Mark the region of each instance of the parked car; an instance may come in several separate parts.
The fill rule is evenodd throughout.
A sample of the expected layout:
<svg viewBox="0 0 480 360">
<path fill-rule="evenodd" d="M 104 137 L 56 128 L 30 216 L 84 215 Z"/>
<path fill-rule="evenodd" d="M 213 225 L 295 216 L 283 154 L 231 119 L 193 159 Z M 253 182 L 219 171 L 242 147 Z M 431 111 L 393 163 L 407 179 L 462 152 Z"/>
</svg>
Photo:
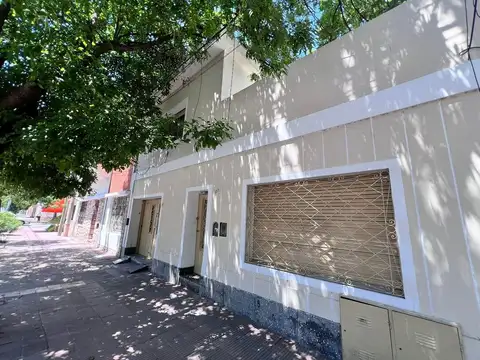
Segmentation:
<svg viewBox="0 0 480 360">
<path fill-rule="evenodd" d="M 21 225 L 25 225 L 26 223 L 31 221 L 31 218 L 27 217 L 26 214 L 18 213 L 15 216 L 17 220 L 18 220 L 23 224 Z"/>
</svg>

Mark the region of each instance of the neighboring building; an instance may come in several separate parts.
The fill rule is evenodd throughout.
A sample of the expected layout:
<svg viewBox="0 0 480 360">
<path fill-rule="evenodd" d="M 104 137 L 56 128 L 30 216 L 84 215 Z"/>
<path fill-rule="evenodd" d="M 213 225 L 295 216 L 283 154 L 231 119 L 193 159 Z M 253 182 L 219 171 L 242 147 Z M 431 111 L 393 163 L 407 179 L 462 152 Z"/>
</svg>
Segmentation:
<svg viewBox="0 0 480 360">
<path fill-rule="evenodd" d="M 106 196 L 105 200 L 106 202 L 104 215 L 99 242 L 99 246 L 104 249 L 109 251 L 113 251 L 119 256 L 125 229 L 128 206 L 130 197 L 130 182 L 132 174 L 132 166 L 127 169 L 122 171 L 113 171 L 111 174 L 111 180 L 108 194 Z"/>
<path fill-rule="evenodd" d="M 34 205 L 32 205 L 28 208 L 26 212 L 26 216 L 29 217 L 33 218 L 36 212 L 36 211 L 38 204 Z"/>
<path fill-rule="evenodd" d="M 68 235 L 78 238 L 97 243 L 99 239 L 100 230 L 101 230 L 100 226 L 102 222 L 105 204 L 105 197 L 109 190 L 111 176 L 101 166 L 97 166 L 97 179 L 95 183 L 92 187 L 92 195 L 83 198 L 76 202 L 76 213 L 73 220 L 74 225 L 70 229 L 71 232 Z"/>
<path fill-rule="evenodd" d="M 64 225 L 60 233 L 65 236 L 71 236 L 95 243 L 98 246 L 107 251 L 113 252 L 119 255 L 121 247 L 121 241 L 125 227 L 126 217 L 130 191 L 130 182 L 132 171 L 132 167 L 122 171 L 114 171 L 108 174 L 100 165 L 97 170 L 97 180 L 93 187 L 93 195 L 82 198 L 69 199 L 65 217 Z"/>
<path fill-rule="evenodd" d="M 243 54 L 226 48 L 189 79 L 188 85 L 174 87 L 172 94 L 162 102 L 163 109 L 173 114 L 184 113 L 187 121 L 193 116 L 230 119 L 235 129 L 235 139 L 214 150 L 195 152 L 189 143 L 167 153 L 160 151 L 141 157 L 135 177 L 124 253 L 138 253 L 153 258 L 152 272 L 177 282 L 183 273 L 195 272 L 201 276 L 200 291 L 230 308 L 287 335 L 316 346 L 332 359 L 340 359 L 342 334 L 347 347 L 353 333 L 361 337 L 356 358 L 408 359 L 459 359 L 459 342 L 457 330 L 421 319 L 426 318 L 459 325 L 465 360 L 477 360 L 480 353 L 480 112 L 480 98 L 472 68 L 480 74 L 479 52 L 472 50 L 472 64 L 460 52 L 466 48 L 468 35 L 463 2 L 448 0 L 411 0 L 293 64 L 282 80 L 267 79 L 243 88 L 233 86 L 249 76 Z M 480 35 L 476 27 L 472 46 L 479 46 Z M 344 299 L 358 299 L 357 306 Z M 468 14 L 474 14 L 468 1 Z M 402 340 L 408 345 L 402 353 Z"/>
</svg>

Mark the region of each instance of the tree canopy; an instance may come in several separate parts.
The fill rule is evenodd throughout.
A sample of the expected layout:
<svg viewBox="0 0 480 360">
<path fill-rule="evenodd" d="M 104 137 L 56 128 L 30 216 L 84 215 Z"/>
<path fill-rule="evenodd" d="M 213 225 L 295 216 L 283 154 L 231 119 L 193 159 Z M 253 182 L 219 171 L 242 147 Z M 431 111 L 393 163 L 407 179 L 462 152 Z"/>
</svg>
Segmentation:
<svg viewBox="0 0 480 360">
<path fill-rule="evenodd" d="M 247 56 L 258 63 L 262 76 L 278 76 L 285 72 L 289 64 L 299 57 L 345 33 L 398 4 L 402 0 L 209 0 L 28 0 L 0 0 L 0 165 L 0 181 L 22 187 L 36 196 L 54 195 L 61 197 L 75 193 L 86 194 L 95 178 L 96 165 L 101 164 L 107 171 L 127 167 L 140 153 L 172 148 L 183 142 L 193 142 L 197 148 L 215 147 L 230 136 L 230 128 L 225 118 L 208 121 L 189 118 L 180 134 L 173 125 L 176 120 L 165 115 L 158 106 L 158 94 L 168 94 L 172 82 L 181 74 L 182 66 L 205 57 L 207 46 L 225 34 L 235 38 L 246 50 Z"/>
<path fill-rule="evenodd" d="M 0 208 L 6 208 L 9 203 L 11 205 L 7 210 L 15 213 L 19 210 L 24 210 L 33 205 L 39 202 L 43 204 L 48 205 L 56 199 L 51 195 L 44 197 L 38 197 L 34 191 L 33 192 L 26 189 L 24 187 L 12 184 L 4 183 L 0 181 Z"/>
</svg>

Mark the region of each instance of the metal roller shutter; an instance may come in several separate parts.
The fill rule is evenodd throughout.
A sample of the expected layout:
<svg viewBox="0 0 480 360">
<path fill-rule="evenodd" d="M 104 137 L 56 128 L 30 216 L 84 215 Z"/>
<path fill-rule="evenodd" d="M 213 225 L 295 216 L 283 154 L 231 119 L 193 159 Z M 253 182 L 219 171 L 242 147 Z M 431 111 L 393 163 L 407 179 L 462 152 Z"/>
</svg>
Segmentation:
<svg viewBox="0 0 480 360">
<path fill-rule="evenodd" d="M 401 297 L 404 296 L 389 174 L 387 170 L 325 178 L 311 179 L 250 186 L 248 190 L 247 239 L 246 262 L 273 268 L 310 277 L 344 284 Z"/>
</svg>

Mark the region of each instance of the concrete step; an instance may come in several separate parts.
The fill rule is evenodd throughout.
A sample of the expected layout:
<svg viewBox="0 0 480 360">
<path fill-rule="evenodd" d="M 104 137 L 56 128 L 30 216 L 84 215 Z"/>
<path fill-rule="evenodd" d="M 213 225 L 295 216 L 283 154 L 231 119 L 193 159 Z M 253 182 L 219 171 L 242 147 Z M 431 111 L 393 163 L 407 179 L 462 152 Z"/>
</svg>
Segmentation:
<svg viewBox="0 0 480 360">
<path fill-rule="evenodd" d="M 203 277 L 199 275 L 194 274 L 191 274 L 187 275 L 181 275 L 179 278 L 180 284 L 190 289 L 196 293 L 200 293 L 200 288 L 202 287 Z"/>
</svg>

